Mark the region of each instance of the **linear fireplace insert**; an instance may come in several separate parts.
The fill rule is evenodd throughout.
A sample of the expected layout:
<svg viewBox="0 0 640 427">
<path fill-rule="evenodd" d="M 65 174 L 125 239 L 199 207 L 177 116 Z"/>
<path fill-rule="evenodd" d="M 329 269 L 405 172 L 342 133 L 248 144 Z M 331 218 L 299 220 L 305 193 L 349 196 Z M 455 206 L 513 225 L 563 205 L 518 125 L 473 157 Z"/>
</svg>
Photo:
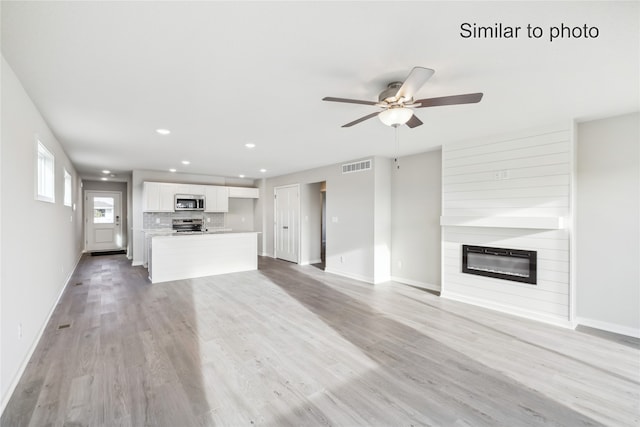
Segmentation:
<svg viewBox="0 0 640 427">
<path fill-rule="evenodd" d="M 462 245 L 462 271 L 465 273 L 531 284 L 535 285 L 537 282 L 537 252 L 534 251 L 478 246 Z"/>
</svg>

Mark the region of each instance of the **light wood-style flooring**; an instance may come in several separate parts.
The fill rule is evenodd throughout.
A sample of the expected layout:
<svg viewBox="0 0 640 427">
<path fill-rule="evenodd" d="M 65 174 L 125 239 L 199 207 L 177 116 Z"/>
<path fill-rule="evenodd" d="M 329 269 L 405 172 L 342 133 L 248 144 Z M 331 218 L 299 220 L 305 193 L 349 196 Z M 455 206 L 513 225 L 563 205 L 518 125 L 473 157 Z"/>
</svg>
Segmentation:
<svg viewBox="0 0 640 427">
<path fill-rule="evenodd" d="M 143 268 L 131 267 L 124 255 L 83 257 L 0 421 L 2 427 L 43 426 L 323 426 L 632 426 L 640 423 L 640 352 L 637 341 L 563 329 L 443 299 L 421 290 L 394 282 L 375 286 L 327 274 L 312 266 L 301 266 L 262 257 L 257 271 L 150 285 Z"/>
</svg>

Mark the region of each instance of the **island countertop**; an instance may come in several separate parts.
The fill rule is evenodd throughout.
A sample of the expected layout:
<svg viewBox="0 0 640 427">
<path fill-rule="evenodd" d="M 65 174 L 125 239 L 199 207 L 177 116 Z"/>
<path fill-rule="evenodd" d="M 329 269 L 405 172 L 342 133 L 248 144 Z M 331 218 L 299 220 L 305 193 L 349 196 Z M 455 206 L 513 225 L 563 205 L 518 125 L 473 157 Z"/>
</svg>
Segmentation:
<svg viewBox="0 0 640 427">
<path fill-rule="evenodd" d="M 177 233 L 154 235 L 151 239 L 151 261 L 149 265 L 149 277 L 153 283 L 253 270 L 257 270 L 257 236 L 259 232 L 251 231 L 224 231 L 220 232 Z"/>
<path fill-rule="evenodd" d="M 200 235 L 210 235 L 233 234 L 260 233 L 262 232 L 250 231 L 244 231 L 222 230 L 218 230 L 214 231 L 200 231 L 178 232 L 173 231 L 165 232 L 156 232 L 158 233 L 150 232 L 156 237 L 176 237 Z"/>
</svg>

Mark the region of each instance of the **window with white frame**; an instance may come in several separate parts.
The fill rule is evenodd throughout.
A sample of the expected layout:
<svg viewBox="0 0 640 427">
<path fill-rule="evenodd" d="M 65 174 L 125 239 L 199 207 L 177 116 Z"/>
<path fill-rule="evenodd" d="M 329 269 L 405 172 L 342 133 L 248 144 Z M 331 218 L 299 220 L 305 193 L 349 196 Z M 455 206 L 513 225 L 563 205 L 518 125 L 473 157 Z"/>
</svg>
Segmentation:
<svg viewBox="0 0 640 427">
<path fill-rule="evenodd" d="M 42 201 L 54 203 L 55 201 L 55 160 L 53 154 L 43 145 L 41 141 L 37 140 L 37 190 L 36 199 Z"/>
<path fill-rule="evenodd" d="M 72 177 L 70 173 L 65 169 L 64 170 L 64 205 L 67 206 L 71 207 L 72 205 Z"/>
</svg>

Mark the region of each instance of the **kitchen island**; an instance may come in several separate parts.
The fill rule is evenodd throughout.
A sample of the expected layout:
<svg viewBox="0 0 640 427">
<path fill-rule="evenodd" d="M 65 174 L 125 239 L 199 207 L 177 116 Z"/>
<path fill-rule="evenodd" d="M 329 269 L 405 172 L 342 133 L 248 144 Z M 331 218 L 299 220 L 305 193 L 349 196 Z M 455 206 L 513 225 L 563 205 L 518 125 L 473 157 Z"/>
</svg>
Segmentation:
<svg viewBox="0 0 640 427">
<path fill-rule="evenodd" d="M 149 277 L 152 283 L 156 283 L 245 271 L 257 270 L 257 232 L 233 232 L 227 232 L 159 235 L 151 237 L 151 246 L 149 264 Z"/>
</svg>

